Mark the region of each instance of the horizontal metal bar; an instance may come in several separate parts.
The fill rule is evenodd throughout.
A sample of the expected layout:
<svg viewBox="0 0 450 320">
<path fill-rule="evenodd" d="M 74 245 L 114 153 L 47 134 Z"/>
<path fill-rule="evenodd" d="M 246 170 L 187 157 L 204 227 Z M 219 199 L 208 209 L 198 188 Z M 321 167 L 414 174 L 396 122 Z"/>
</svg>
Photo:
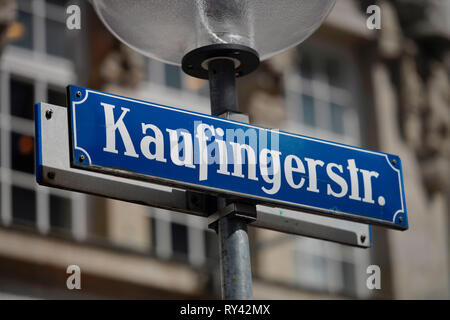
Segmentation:
<svg viewBox="0 0 450 320">
<path fill-rule="evenodd" d="M 330 218 L 297 211 L 288 210 L 280 208 L 257 205 L 257 220 L 250 225 L 252 226 L 279 231 L 286 233 L 331 241 L 343 244 L 367 248 L 371 246 L 371 234 L 369 225 L 337 219 Z"/>
<path fill-rule="evenodd" d="M 67 109 L 63 107 L 42 103 L 36 109 L 36 120 L 37 182 L 42 185 L 96 195 L 195 215 L 206 217 L 213 213 L 205 210 L 204 205 L 193 205 L 191 200 L 192 196 L 202 197 L 204 195 L 198 193 L 122 177 L 114 176 L 70 167 L 70 157 L 68 121 Z M 370 226 L 364 224 L 314 215 L 298 211 L 288 210 L 257 205 L 257 220 L 249 225 L 251 226 L 269 229 L 292 234 L 310 237 L 366 248 L 371 246 Z"/>
</svg>

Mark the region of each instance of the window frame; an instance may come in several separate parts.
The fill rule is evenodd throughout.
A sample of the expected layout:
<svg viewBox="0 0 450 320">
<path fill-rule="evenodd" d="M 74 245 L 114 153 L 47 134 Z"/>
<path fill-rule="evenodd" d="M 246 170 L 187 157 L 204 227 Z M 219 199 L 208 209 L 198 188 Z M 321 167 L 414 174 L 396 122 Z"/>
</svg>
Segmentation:
<svg viewBox="0 0 450 320">
<path fill-rule="evenodd" d="M 164 259 L 171 259 L 173 258 L 184 259 L 190 264 L 197 267 L 201 267 L 206 265 L 208 261 L 206 244 L 207 238 L 204 231 L 214 232 L 208 228 L 207 221 L 202 217 L 155 208 L 149 208 L 149 215 L 155 225 L 152 229 L 157 233 L 153 236 L 157 243 L 152 243 L 153 250 L 157 257 Z M 187 226 L 187 256 L 183 257 L 176 254 L 173 249 L 172 238 L 172 223 Z"/>
<path fill-rule="evenodd" d="M 9 44 L 6 48 L 0 60 L 0 116 L 0 128 L 1 132 L 0 151 L 1 160 L 0 165 L 1 205 L 0 222 L 7 227 L 13 225 L 12 188 L 15 186 L 33 191 L 36 199 L 36 223 L 35 227 L 39 233 L 47 234 L 52 232 L 50 222 L 50 195 L 70 200 L 71 204 L 71 227 L 68 234 L 78 240 L 84 240 L 87 236 L 86 195 L 38 185 L 33 174 L 13 170 L 11 160 L 11 132 L 32 136 L 34 139 L 34 121 L 14 116 L 10 112 L 10 78 L 24 78 L 33 84 L 35 101 L 47 101 L 47 93 L 49 88 L 61 88 L 60 83 L 74 83 L 76 79 L 74 62 L 64 58 L 47 54 L 45 46 L 45 36 L 46 8 L 47 2 L 43 0 L 34 0 L 29 3 L 29 10 L 22 10 L 32 14 L 33 36 L 33 49 L 31 50 Z M 62 14 L 62 20 L 65 16 L 65 8 L 61 7 Z"/>
<path fill-rule="evenodd" d="M 329 43 L 316 39 L 311 39 L 299 49 L 293 49 L 308 54 L 312 61 L 312 79 L 308 80 L 301 76 L 297 68 L 286 70 L 284 74 L 286 106 L 287 113 L 291 115 L 287 118 L 285 130 L 322 139 L 334 141 L 350 145 L 360 146 L 362 142 L 360 127 L 360 113 L 365 112 L 359 108 L 361 100 L 358 78 L 359 71 L 357 67 L 355 55 L 350 47 L 333 43 Z M 296 285 L 311 288 L 317 291 L 340 295 L 341 294 L 364 298 L 368 298 L 371 294 L 366 287 L 366 268 L 370 263 L 370 253 L 364 250 L 315 239 L 301 237 L 293 240 L 293 261 L 295 268 L 294 274 Z M 293 94 L 300 98 L 303 93 L 312 96 L 315 101 L 319 100 L 323 103 L 316 114 L 316 126 L 312 127 L 302 123 L 301 109 L 297 99 Z M 315 283 L 309 282 L 301 272 L 305 267 L 302 260 L 305 254 L 321 258 L 325 261 L 324 268 L 326 277 Z M 342 80 L 346 84 L 342 87 L 334 87 L 325 76 L 325 66 L 328 59 L 338 61 L 345 72 Z M 340 134 L 331 131 L 331 104 L 336 103 L 344 109 L 343 116 L 344 133 Z M 344 262 L 353 265 L 353 282 L 355 286 L 353 291 L 345 288 L 344 269 Z M 314 270 L 313 266 L 309 264 L 309 270 Z M 326 129 L 325 123 L 329 124 L 330 128 Z M 320 126 L 317 117 L 322 122 Z M 323 67 L 318 67 L 319 63 Z"/>
<path fill-rule="evenodd" d="M 286 70 L 283 75 L 285 86 L 285 97 L 287 113 L 291 115 L 286 122 L 287 130 L 322 139 L 340 142 L 345 144 L 356 145 L 361 145 L 360 135 L 360 120 L 358 114 L 360 112 L 358 101 L 360 101 L 359 92 L 357 80 L 355 76 L 358 72 L 351 49 L 343 46 L 338 47 L 334 45 L 317 40 L 312 39 L 298 49 L 292 49 L 300 56 L 305 53 L 311 58 L 312 64 L 312 80 L 308 80 L 300 75 L 297 68 L 291 68 Z M 328 59 L 340 61 L 342 66 L 341 70 L 345 70 L 343 80 L 348 87 L 342 88 L 336 87 L 330 84 L 324 74 L 325 68 L 325 62 L 319 67 L 319 60 L 324 62 Z M 314 127 L 304 124 L 303 120 L 301 104 L 301 98 L 302 94 L 313 97 L 315 102 L 320 101 L 320 108 L 315 107 L 316 124 Z M 331 117 L 330 106 L 333 102 L 343 108 L 343 123 L 344 133 L 340 134 L 336 132 L 332 132 L 329 128 L 332 122 Z"/>
<path fill-rule="evenodd" d="M 15 46 L 18 48 L 36 53 L 36 54 L 43 55 L 69 61 L 71 59 L 48 53 L 47 42 L 47 20 L 62 24 L 65 30 L 66 22 L 66 8 L 65 4 L 57 5 L 53 3 L 50 3 L 45 0 L 18 0 L 17 10 L 31 15 L 31 24 L 33 33 L 31 39 L 32 45 L 32 49 L 22 48 L 19 46 Z M 66 31 L 66 36 L 69 37 L 75 32 L 67 33 Z M 24 3 L 28 1 L 28 5 L 23 6 L 22 3 Z M 77 5 L 78 0 L 72 2 Z M 11 42 L 12 47 L 16 45 Z M 75 38 L 71 40 L 75 40 Z"/>
<path fill-rule="evenodd" d="M 147 69 L 148 77 L 147 82 L 150 87 L 156 87 L 164 92 L 162 93 L 181 95 L 188 97 L 189 100 L 202 100 L 203 104 L 207 100 L 209 104 L 209 95 L 202 94 L 202 89 L 196 90 L 190 89 L 188 85 L 189 76 L 184 73 L 180 67 L 166 64 L 155 59 L 146 58 L 147 60 Z M 180 88 L 171 87 L 167 85 L 166 76 L 166 66 L 174 67 L 177 68 L 180 76 Z M 209 86 L 207 80 L 205 80 L 205 86 Z M 193 78 L 197 81 L 200 81 L 200 79 Z"/>
</svg>

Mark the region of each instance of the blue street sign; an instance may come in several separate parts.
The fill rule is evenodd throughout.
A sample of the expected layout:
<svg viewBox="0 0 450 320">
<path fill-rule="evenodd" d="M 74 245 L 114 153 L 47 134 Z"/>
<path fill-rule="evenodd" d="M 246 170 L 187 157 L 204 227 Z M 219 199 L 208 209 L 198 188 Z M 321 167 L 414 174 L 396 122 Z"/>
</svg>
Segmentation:
<svg viewBox="0 0 450 320">
<path fill-rule="evenodd" d="M 381 225 L 404 230 L 408 228 L 401 162 L 397 156 L 264 128 L 221 118 L 100 92 L 75 86 L 69 86 L 69 108 L 70 114 L 72 163 L 74 167 L 221 195 L 253 200 L 257 203 L 281 206 L 334 217 Z"/>
</svg>

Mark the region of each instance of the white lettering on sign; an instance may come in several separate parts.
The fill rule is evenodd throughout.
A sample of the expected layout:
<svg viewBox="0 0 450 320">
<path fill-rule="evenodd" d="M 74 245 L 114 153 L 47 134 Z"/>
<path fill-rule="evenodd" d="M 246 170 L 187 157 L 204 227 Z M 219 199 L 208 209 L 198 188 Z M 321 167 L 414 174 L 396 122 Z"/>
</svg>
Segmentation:
<svg viewBox="0 0 450 320">
<path fill-rule="evenodd" d="M 197 131 L 196 138 L 198 139 L 199 147 L 199 163 L 200 167 L 199 172 L 199 181 L 207 180 L 208 153 L 207 152 L 207 144 L 206 142 L 210 139 L 206 135 L 206 130 L 210 131 L 213 137 L 215 134 L 214 127 L 210 125 L 204 124 L 199 124 L 197 127 Z"/>
<path fill-rule="evenodd" d="M 281 161 L 281 152 L 269 148 L 263 140 L 258 142 L 256 129 L 248 128 L 256 132 L 247 132 L 241 129 L 235 130 L 227 129 L 226 134 L 223 128 L 199 122 L 195 123 L 195 137 L 187 129 L 170 129 L 166 127 L 164 131 L 153 123 L 142 123 L 140 130 L 142 137 L 140 141 L 140 148 L 136 149 L 130 136 L 125 119 L 130 110 L 122 107 L 119 118 L 115 119 L 114 112 L 116 106 L 101 102 L 105 117 L 105 129 L 106 145 L 102 151 L 115 154 L 119 153 L 116 140 L 120 137 L 124 150 L 124 156 L 139 158 L 138 149 L 147 160 L 166 163 L 168 158 L 174 165 L 198 170 L 198 181 L 208 180 L 208 171 L 212 157 L 218 165 L 217 174 L 231 176 L 237 179 L 246 179 L 257 181 L 261 178 L 266 185 L 260 188 L 266 194 L 273 195 L 279 192 L 284 178 L 290 188 L 295 189 L 303 189 L 312 193 L 325 193 L 330 196 L 337 198 L 347 197 L 352 200 L 375 204 L 372 183 L 381 176 L 378 172 L 358 168 L 355 159 L 347 159 L 346 163 L 326 163 L 322 160 L 290 154 L 284 155 L 284 162 Z M 379 194 L 377 198 L 378 205 L 384 206 L 387 200 Z M 169 142 L 170 151 L 169 156 L 165 154 L 165 141 Z M 323 182 L 319 184 L 318 176 L 327 178 L 325 188 Z M 211 150 L 215 151 L 215 157 L 209 156 Z M 247 164 L 245 173 L 243 164 Z"/>
<path fill-rule="evenodd" d="M 150 124 L 146 124 L 142 123 L 142 133 L 147 135 L 147 132 L 150 128 L 153 132 L 155 137 L 149 136 L 145 136 L 141 141 L 140 145 L 142 154 L 149 160 L 156 160 L 160 162 L 167 162 L 164 156 L 164 144 L 163 135 L 160 129 L 154 125 Z M 151 154 L 150 147 L 152 143 L 155 147 L 155 152 Z"/>
<path fill-rule="evenodd" d="M 193 154 L 192 135 L 188 132 L 182 130 L 181 134 L 183 142 L 184 158 L 182 161 L 180 158 L 179 137 L 177 130 L 165 129 L 169 134 L 171 150 L 170 155 L 171 155 L 171 159 L 174 164 L 178 166 L 184 166 L 190 168 L 195 168 L 195 165 L 193 165 Z"/>
<path fill-rule="evenodd" d="M 301 176 L 305 174 L 305 168 L 302 162 L 297 156 L 293 155 L 288 155 L 285 160 L 284 167 L 287 182 L 288 182 L 289 186 L 293 188 L 294 189 L 300 189 L 303 185 L 305 181 L 305 179 Z M 298 183 L 295 183 L 294 180 L 293 176 L 293 172 L 300 173 L 300 178 Z M 295 167 L 291 166 L 293 165 L 293 160 L 295 163 Z"/>
<path fill-rule="evenodd" d="M 242 178 L 246 178 L 245 177 L 242 172 L 243 158 L 243 153 L 246 152 L 248 159 L 248 178 L 252 180 L 259 180 L 256 176 L 256 162 L 257 164 L 255 152 L 249 145 L 245 144 L 241 144 L 233 142 L 230 142 L 231 147 L 232 145 L 234 164 L 234 171 L 231 175 Z"/>
<path fill-rule="evenodd" d="M 327 194 L 335 197 L 340 198 L 346 195 L 348 190 L 348 187 L 346 182 L 345 179 L 333 171 L 333 168 L 336 168 L 341 174 L 343 173 L 343 169 L 342 165 L 338 165 L 333 163 L 329 163 L 326 168 L 329 178 L 334 182 L 340 187 L 340 191 L 339 192 L 335 192 L 330 184 L 327 185 Z"/>
<path fill-rule="evenodd" d="M 114 115 L 113 111 L 116 106 L 104 103 L 100 103 L 104 107 L 105 115 L 106 137 L 106 146 L 103 150 L 107 152 L 118 154 L 118 150 L 116 148 L 116 130 L 118 129 L 125 147 L 125 155 L 138 158 L 139 156 L 136 152 L 132 142 L 131 138 L 127 129 L 123 121 L 124 117 L 130 110 L 125 108 L 121 108 L 122 113 L 117 121 L 114 121 Z"/>
<path fill-rule="evenodd" d="M 262 187 L 263 191 L 268 194 L 275 194 L 279 191 L 281 183 L 281 179 L 280 158 L 281 152 L 267 149 L 263 149 L 260 154 L 260 171 L 263 178 L 265 182 L 271 184 L 271 188 L 269 189 Z M 269 176 L 268 169 L 268 155 L 270 155 L 273 166 L 272 167 L 273 174 L 271 179 Z"/>
</svg>

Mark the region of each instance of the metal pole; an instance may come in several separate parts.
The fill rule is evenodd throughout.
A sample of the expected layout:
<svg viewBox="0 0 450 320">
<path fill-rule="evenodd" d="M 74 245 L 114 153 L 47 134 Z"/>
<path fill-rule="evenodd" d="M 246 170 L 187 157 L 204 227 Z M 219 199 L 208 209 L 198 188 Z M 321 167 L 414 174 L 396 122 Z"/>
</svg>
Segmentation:
<svg viewBox="0 0 450 320">
<path fill-rule="evenodd" d="M 221 218 L 217 223 L 217 232 L 219 239 L 220 261 L 222 299 L 227 300 L 246 300 L 253 299 L 249 243 L 247 225 L 247 221 L 241 218 L 228 215 Z M 228 58 L 217 58 L 209 62 L 208 66 L 211 101 L 211 111 L 212 115 L 218 116 L 228 112 L 238 112 L 238 104 L 236 86 L 234 61 Z M 219 197 L 218 202 L 218 210 L 224 208 L 227 204 L 225 199 Z"/>
<path fill-rule="evenodd" d="M 218 222 L 217 227 L 219 240 L 220 258 L 221 278 L 222 298 L 225 300 L 248 300 L 253 299 L 252 288 L 252 279 L 250 258 L 249 243 L 247 228 L 247 222 L 241 218 L 227 217 L 221 218 Z"/>
<path fill-rule="evenodd" d="M 235 72 L 234 61 L 229 58 L 217 58 L 209 62 L 208 66 L 210 90 L 211 110 L 211 114 L 218 117 L 228 111 L 231 112 L 238 112 L 238 105 Z"/>
</svg>

